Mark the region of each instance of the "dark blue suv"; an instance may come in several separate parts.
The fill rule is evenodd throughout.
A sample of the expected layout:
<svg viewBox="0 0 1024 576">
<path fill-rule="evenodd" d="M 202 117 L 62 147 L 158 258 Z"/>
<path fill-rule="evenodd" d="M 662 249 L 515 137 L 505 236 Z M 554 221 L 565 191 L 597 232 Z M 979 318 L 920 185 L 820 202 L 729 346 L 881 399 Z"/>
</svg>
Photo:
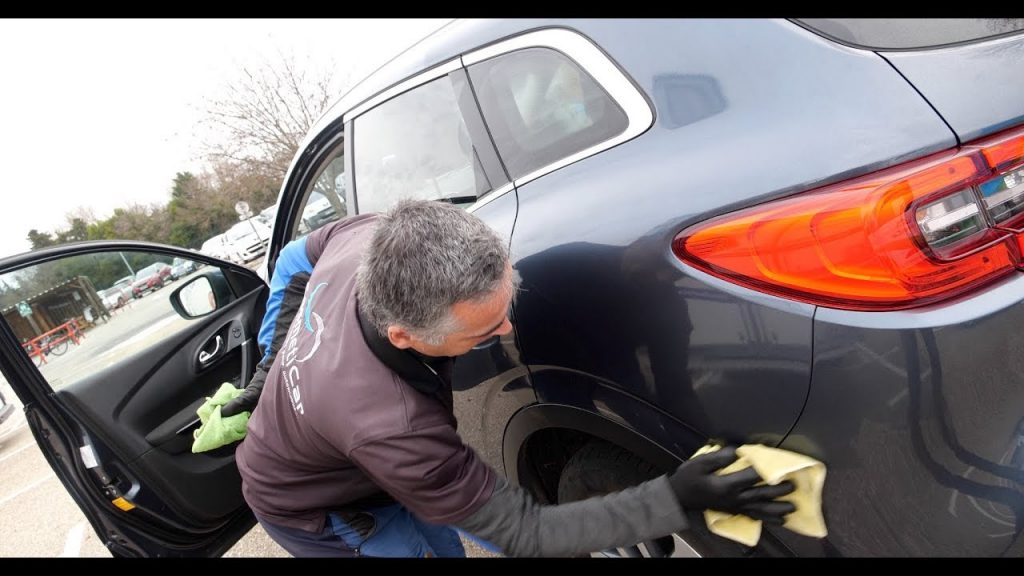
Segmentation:
<svg viewBox="0 0 1024 576">
<path fill-rule="evenodd" d="M 828 465 L 823 504 L 830 535 L 820 541 L 772 529 L 750 550 L 700 529 L 607 554 L 645 555 L 972 556 L 1022 555 L 1024 508 L 1024 102 L 1024 23 L 1018 20 L 632 20 L 455 21 L 415 45 L 344 94 L 307 135 L 283 185 L 263 278 L 283 244 L 309 230 L 302 217 L 310 202 L 331 201 L 334 217 L 383 209 L 408 196 L 462 204 L 506 237 L 523 285 L 513 308 L 514 333 L 459 359 L 455 376 L 460 432 L 489 462 L 543 501 L 568 501 L 628 486 L 673 467 L 709 440 L 764 443 L 809 454 Z M 252 373 L 266 287 L 253 273 L 225 262 L 157 245 L 84 244 L 24 255 L 0 263 L 2 273 L 117 249 L 181 256 L 212 264 L 202 274 L 216 298 L 202 315 L 152 313 L 163 339 L 133 335 L 115 361 L 55 386 L 20 352 L 16 319 L 2 326 L 0 366 L 26 405 L 28 419 L 55 469 L 112 551 L 120 555 L 219 555 L 253 524 L 240 493 L 231 450 L 192 455 L 187 449 L 196 406 L 224 380 L 242 385 Z"/>
</svg>

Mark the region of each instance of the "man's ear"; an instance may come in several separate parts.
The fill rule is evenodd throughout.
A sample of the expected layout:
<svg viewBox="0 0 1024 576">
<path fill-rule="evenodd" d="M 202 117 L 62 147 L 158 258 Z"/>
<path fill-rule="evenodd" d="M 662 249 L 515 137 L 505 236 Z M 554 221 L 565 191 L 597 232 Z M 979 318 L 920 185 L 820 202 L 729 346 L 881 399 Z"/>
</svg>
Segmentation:
<svg viewBox="0 0 1024 576">
<path fill-rule="evenodd" d="M 388 339 L 392 345 L 399 349 L 406 349 L 412 347 L 412 336 L 408 331 L 396 325 L 390 325 L 387 330 Z"/>
</svg>

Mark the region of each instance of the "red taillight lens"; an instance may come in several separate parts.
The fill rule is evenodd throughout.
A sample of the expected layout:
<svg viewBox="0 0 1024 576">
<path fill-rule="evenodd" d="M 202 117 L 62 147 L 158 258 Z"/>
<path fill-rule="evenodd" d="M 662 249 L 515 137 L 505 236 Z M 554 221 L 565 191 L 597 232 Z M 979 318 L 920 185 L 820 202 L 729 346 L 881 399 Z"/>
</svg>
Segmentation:
<svg viewBox="0 0 1024 576">
<path fill-rule="evenodd" d="M 766 292 L 826 306 L 853 309 L 898 309 L 920 305 L 963 292 L 1013 270 L 1019 263 L 1023 240 L 1019 246 L 1010 225 L 1024 226 L 1024 168 L 1017 187 L 1015 167 L 1024 158 L 1024 131 L 1019 130 L 954 152 L 948 152 L 853 180 L 716 218 L 684 230 L 674 239 L 673 250 L 679 258 L 713 275 Z"/>
</svg>

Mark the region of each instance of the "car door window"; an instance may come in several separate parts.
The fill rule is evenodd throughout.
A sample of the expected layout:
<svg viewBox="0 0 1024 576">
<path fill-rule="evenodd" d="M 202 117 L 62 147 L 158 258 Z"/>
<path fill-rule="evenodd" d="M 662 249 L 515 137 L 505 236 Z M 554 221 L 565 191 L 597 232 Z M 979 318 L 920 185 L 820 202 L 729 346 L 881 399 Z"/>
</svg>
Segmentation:
<svg viewBox="0 0 1024 576">
<path fill-rule="evenodd" d="M 188 327 L 193 320 L 187 320 L 176 314 L 171 305 L 169 295 L 176 280 L 186 280 L 204 270 L 197 262 L 156 253 L 123 251 L 77 255 L 39 264 L 0 276 L 0 305 L 4 319 L 21 343 L 23 349 L 53 388 L 57 390 L 125 361 L 144 350 L 151 349 Z M 172 261 L 178 261 L 176 276 Z"/>
<path fill-rule="evenodd" d="M 414 88 L 371 109 L 354 120 L 353 133 L 357 136 L 353 146 L 355 189 L 359 212 L 372 212 L 385 210 L 401 198 L 465 200 L 478 197 L 491 189 L 459 108 L 456 90 L 450 77 L 445 76 Z"/>
<path fill-rule="evenodd" d="M 344 152 L 343 146 L 339 143 L 334 151 L 324 160 L 311 184 L 304 193 L 304 199 L 300 202 L 301 210 L 295 220 L 295 225 L 288 239 L 292 239 L 304 236 L 326 224 L 341 219 L 347 215 Z"/>
<path fill-rule="evenodd" d="M 548 48 L 528 48 L 501 55 L 470 66 L 469 74 L 483 114 L 500 155 L 511 177 L 515 179 L 622 133 L 628 125 L 627 115 L 594 79 L 564 54 Z"/>
</svg>

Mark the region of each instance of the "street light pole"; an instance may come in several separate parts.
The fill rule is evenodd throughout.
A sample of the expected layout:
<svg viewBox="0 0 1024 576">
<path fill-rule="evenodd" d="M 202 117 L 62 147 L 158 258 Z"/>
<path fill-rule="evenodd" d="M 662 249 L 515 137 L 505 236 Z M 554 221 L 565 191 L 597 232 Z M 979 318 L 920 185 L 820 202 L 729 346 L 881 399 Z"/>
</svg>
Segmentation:
<svg viewBox="0 0 1024 576">
<path fill-rule="evenodd" d="M 134 278 L 135 272 L 130 265 L 127 260 L 124 256 L 122 252 L 118 252 L 121 258 L 130 272 Z"/>
</svg>

